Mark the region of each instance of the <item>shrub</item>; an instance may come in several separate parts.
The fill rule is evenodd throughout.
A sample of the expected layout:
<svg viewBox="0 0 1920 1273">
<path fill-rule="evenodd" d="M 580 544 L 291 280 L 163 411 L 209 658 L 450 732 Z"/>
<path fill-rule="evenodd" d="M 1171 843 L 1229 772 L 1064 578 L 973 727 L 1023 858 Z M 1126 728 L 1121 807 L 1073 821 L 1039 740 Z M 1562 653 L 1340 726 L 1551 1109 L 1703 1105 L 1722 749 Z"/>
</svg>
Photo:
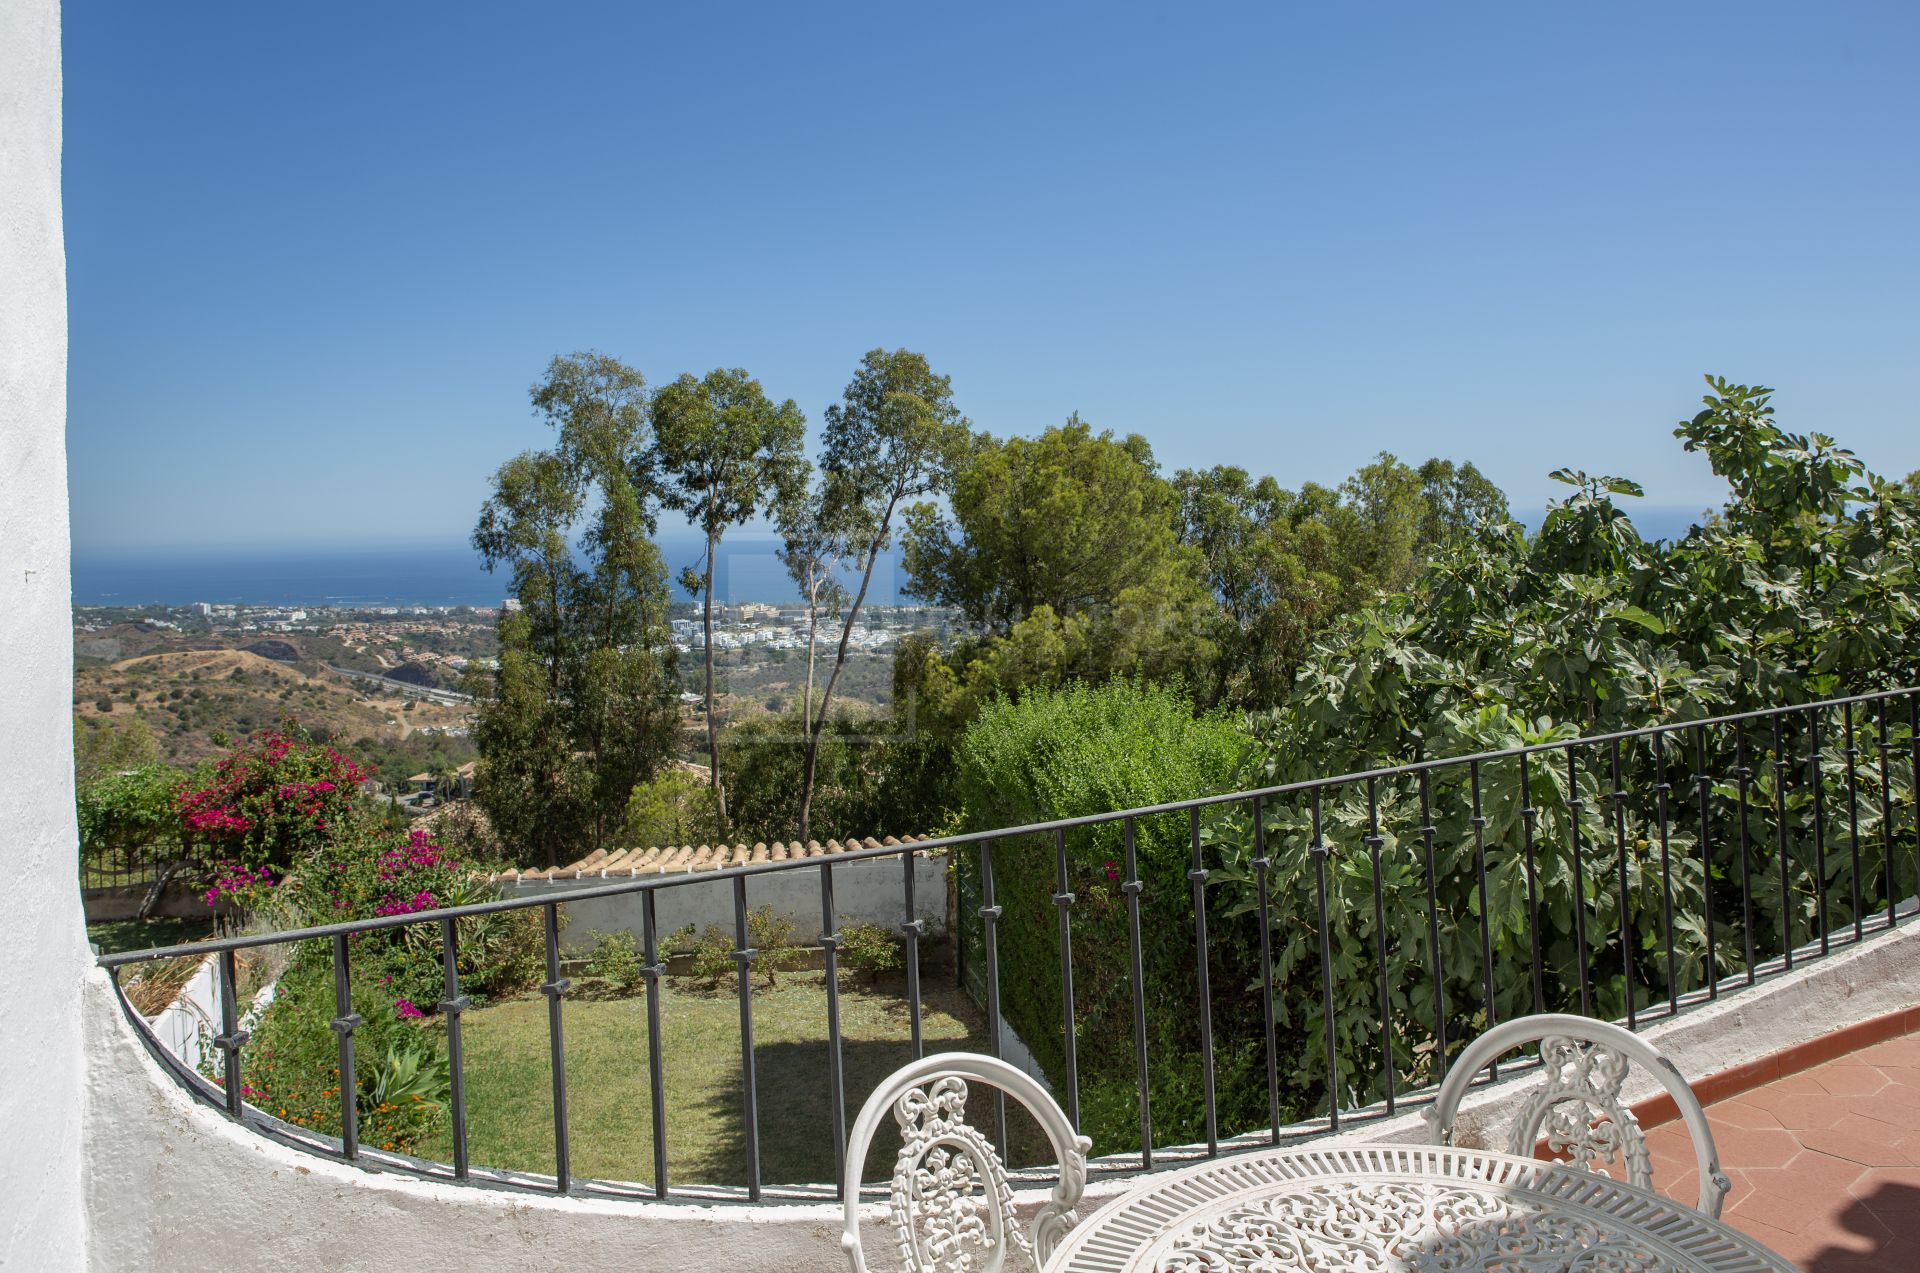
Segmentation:
<svg viewBox="0 0 1920 1273">
<path fill-rule="evenodd" d="M 352 822 L 304 862 L 289 886 L 290 901 L 310 923 L 406 914 L 493 900 L 498 894 L 481 869 L 446 852 L 423 827 L 396 833 L 361 819 Z M 500 997 L 538 980 L 544 957 L 544 937 L 539 911 L 530 908 L 460 918 L 456 923 L 456 965 L 463 993 L 479 998 Z M 430 1013 L 444 993 L 440 926 L 425 923 L 370 932 L 357 939 L 357 960 L 376 964 L 395 1000 L 405 1000 Z"/>
<path fill-rule="evenodd" d="M 616 995 L 628 995 L 642 983 L 645 964 L 631 934 L 592 932 L 593 948 L 587 962 L 588 975 L 599 980 Z"/>
<path fill-rule="evenodd" d="M 1243 744 L 1224 714 L 1194 715 L 1190 704 L 1174 689 L 1117 680 L 1099 687 L 1076 685 L 994 703 L 969 727 L 958 750 L 958 779 L 967 831 L 1038 822 L 1194 797 L 1229 788 Z M 1077 899 L 1071 911 L 1082 1123 L 1100 1153 L 1138 1143 L 1129 929 L 1122 888 L 1125 854 L 1119 822 L 1068 833 L 1068 889 Z M 1141 819 L 1135 827 L 1143 932 L 1152 936 L 1143 951 L 1155 1137 L 1163 1144 L 1204 1135 L 1197 1014 L 1183 1009 L 1196 998 L 1188 819 L 1177 816 Z M 997 937 L 1003 1015 L 1058 1087 L 1065 1078 L 1052 838 L 995 841 L 996 903 L 1004 909 Z M 1266 1122 L 1259 997 L 1246 974 L 1258 932 L 1227 915 L 1229 898 L 1209 898 L 1210 958 L 1221 1127 L 1239 1130 Z M 971 917 L 979 903 L 979 851 L 955 851 L 961 914 Z M 959 933 L 971 977 L 981 971 L 981 931 L 974 920 Z"/>
<path fill-rule="evenodd" d="M 798 967 L 804 960 L 806 952 L 793 941 L 793 921 L 765 906 L 748 911 L 748 945 L 758 952 L 752 966 L 765 974 L 767 988 L 776 988 L 778 973 Z M 736 984 L 735 933 L 717 926 L 709 926 L 694 942 L 692 948 L 692 977 L 710 990 L 722 991 Z"/>
<path fill-rule="evenodd" d="M 261 1015 L 244 1050 L 245 1100 L 271 1115 L 323 1134 L 339 1135 L 342 1113 L 337 1037 L 327 1024 L 337 1014 L 329 944 L 320 940 L 301 944 L 281 978 L 274 1000 Z M 352 1009 L 363 1017 L 355 1032 L 357 1108 L 361 1143 L 395 1152 L 412 1153 L 431 1140 L 445 1115 L 446 1065 L 435 1038 L 403 1012 L 376 970 L 350 963 L 349 990 Z"/>
<path fill-rule="evenodd" d="M 903 966 L 903 954 L 900 944 L 886 928 L 875 924 L 856 924 L 842 927 L 839 934 L 838 957 L 841 965 L 853 970 L 867 972 L 870 981 L 876 981 L 882 973 L 895 971 Z"/>
<path fill-rule="evenodd" d="M 647 782 L 634 785 L 629 796 L 622 833 L 623 841 L 643 847 L 684 845 L 717 842 L 721 837 L 717 800 L 712 787 L 684 769 L 665 769 Z"/>
<path fill-rule="evenodd" d="M 183 774 L 167 765 L 153 763 L 122 773 L 110 773 L 79 788 L 77 799 L 81 866 L 109 870 L 130 865 L 146 850 L 154 850 L 164 859 L 178 858 L 184 850 L 179 820 L 172 805 L 183 784 Z"/>
<path fill-rule="evenodd" d="M 188 839 L 199 845 L 208 864 L 244 869 L 251 879 L 263 867 L 277 878 L 352 820 L 364 770 L 332 748 L 317 743 L 289 718 L 276 728 L 256 732 L 176 797 L 175 808 Z"/>
</svg>

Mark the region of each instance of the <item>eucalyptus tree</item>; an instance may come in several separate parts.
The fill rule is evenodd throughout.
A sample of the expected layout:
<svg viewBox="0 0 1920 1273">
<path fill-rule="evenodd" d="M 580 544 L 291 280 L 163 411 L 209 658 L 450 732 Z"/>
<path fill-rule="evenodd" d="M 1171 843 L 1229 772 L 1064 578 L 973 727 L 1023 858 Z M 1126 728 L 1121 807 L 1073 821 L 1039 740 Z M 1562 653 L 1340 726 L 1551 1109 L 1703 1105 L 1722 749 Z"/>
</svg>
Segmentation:
<svg viewBox="0 0 1920 1273">
<path fill-rule="evenodd" d="M 814 695 L 818 625 L 821 615 L 838 613 L 846 604 L 849 596 L 834 572 L 843 557 L 842 542 L 824 502 L 822 489 L 812 483 L 794 483 L 777 501 L 774 517 L 782 543 L 777 553 L 806 602 L 808 612 L 806 681 L 800 720 L 810 722 Z"/>
<path fill-rule="evenodd" d="M 661 492 L 650 439 L 645 382 L 638 372 L 605 354 L 582 353 L 555 358 L 531 392 L 533 406 L 557 434 L 553 448 L 518 455 L 498 470 L 471 539 L 489 571 L 506 567 L 518 608 L 505 609 L 499 621 L 499 659 L 491 677 L 473 678 L 482 697 L 473 730 L 482 758 L 475 796 L 501 837 L 521 858 L 553 863 L 591 851 L 620 828 L 630 791 L 669 758 L 677 727 L 671 642 L 668 635 L 665 567 L 652 540 Z"/>
<path fill-rule="evenodd" d="M 944 488 L 952 468 L 971 445 L 969 423 L 953 403 L 950 378 L 935 374 L 924 356 L 906 349 L 867 352 L 839 402 L 827 408 L 822 451 L 823 501 L 848 558 L 859 563 L 858 584 L 846 608 L 834 662 L 817 709 L 808 725 L 801 784 L 800 831 L 803 840 L 807 835 L 822 732 L 827 722 L 836 685 L 847 660 L 853 628 L 869 590 L 876 562 L 891 541 L 895 517 L 905 503 Z"/>
<path fill-rule="evenodd" d="M 716 713 L 713 611 L 716 554 L 725 530 L 778 503 L 778 492 L 805 483 L 806 462 L 802 454 L 806 419 L 792 399 L 773 404 L 759 382 L 742 369 L 717 369 L 698 379 L 687 373 L 658 391 L 651 402 L 655 452 L 664 482 L 662 497 L 667 506 L 682 511 L 705 535 L 704 569 L 687 573 L 702 595 L 705 642 L 705 709 L 710 781 L 723 833 L 728 820 L 725 788 L 721 774 Z"/>
</svg>

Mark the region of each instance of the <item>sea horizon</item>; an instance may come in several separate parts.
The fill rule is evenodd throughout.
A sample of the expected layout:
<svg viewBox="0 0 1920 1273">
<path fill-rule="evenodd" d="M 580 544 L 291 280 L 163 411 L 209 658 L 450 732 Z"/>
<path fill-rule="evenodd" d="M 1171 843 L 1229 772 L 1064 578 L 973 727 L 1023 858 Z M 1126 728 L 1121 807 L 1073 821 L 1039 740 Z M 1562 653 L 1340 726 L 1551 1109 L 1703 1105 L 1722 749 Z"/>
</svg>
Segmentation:
<svg viewBox="0 0 1920 1273">
<path fill-rule="evenodd" d="M 216 546 L 142 550 L 75 547 L 72 560 L 73 604 L 89 606 L 185 605 L 195 603 L 356 607 L 402 605 L 497 607 L 509 592 L 507 571 L 488 573 L 469 544 L 451 542 L 347 545 L 325 551 L 305 546 L 245 549 Z M 777 555 L 779 537 L 770 531 L 742 530 L 723 538 L 716 562 L 716 600 L 731 603 L 795 604 L 802 598 Z M 669 531 L 655 537 L 667 566 L 670 594 L 676 602 L 694 598 L 676 582 L 681 569 L 702 562 L 705 541 L 695 532 Z M 1643 537 L 1671 539 L 1681 536 L 1701 517 L 1701 510 L 1678 507 L 1629 508 Z M 904 596 L 898 542 L 878 562 L 867 601 L 892 606 L 917 600 Z M 1542 513 L 1519 516 L 1530 528 L 1538 526 Z M 851 571 L 842 571 L 843 582 L 858 583 Z"/>
<path fill-rule="evenodd" d="M 242 549 L 213 547 L 141 551 L 75 548 L 72 559 L 73 604 L 87 606 L 187 605 L 192 603 L 351 607 L 402 605 L 496 607 L 510 592 L 510 573 L 504 569 L 489 574 L 472 547 L 460 544 L 351 545 L 326 551 L 303 547 Z M 716 600 L 729 603 L 794 604 L 802 598 L 776 553 L 779 542 L 775 534 L 746 532 L 723 540 L 716 561 Z M 681 568 L 702 562 L 705 542 L 697 535 L 668 533 L 656 537 L 667 566 L 669 592 L 676 602 L 693 599 L 676 581 Z M 900 604 L 902 579 L 897 550 L 882 555 L 867 599 L 873 604 Z"/>
</svg>

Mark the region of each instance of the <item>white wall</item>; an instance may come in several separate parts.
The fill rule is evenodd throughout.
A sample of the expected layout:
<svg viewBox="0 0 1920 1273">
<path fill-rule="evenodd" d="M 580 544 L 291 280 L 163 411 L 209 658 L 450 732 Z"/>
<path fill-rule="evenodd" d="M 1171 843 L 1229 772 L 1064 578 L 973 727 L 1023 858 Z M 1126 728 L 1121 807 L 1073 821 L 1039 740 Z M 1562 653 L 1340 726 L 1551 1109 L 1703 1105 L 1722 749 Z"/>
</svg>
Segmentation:
<svg viewBox="0 0 1920 1273">
<path fill-rule="evenodd" d="M 867 923 L 897 931 L 904 912 L 903 871 L 898 858 L 884 857 L 838 862 L 833 871 L 835 909 L 841 925 Z M 796 942 L 809 946 L 819 938 L 821 921 L 820 872 L 812 866 L 762 874 L 747 879 L 748 907 L 769 907 L 794 922 Z M 735 918 L 732 880 L 715 878 L 655 890 L 657 934 L 663 941 L 668 934 L 691 923 L 698 933 L 712 926 L 733 933 Z M 638 940 L 644 935 L 641 892 L 567 903 L 564 941 L 571 949 L 591 946 L 591 932 L 629 932 Z M 922 854 L 915 858 L 915 908 L 929 938 L 946 934 L 947 857 Z M 568 892 L 612 883 L 608 878 L 592 877 L 504 884 L 501 896 L 565 899 Z"/>
<path fill-rule="evenodd" d="M 0 965 L 9 969 L 9 1009 L 0 1037 L 11 1078 L 0 1086 L 0 1267 L 58 1273 L 83 1268 L 86 1253 L 81 1146 L 84 1060 L 77 996 L 88 962 L 78 891 L 71 758 L 71 629 L 69 539 L 64 441 L 66 352 L 65 280 L 60 198 L 61 78 L 57 0 L 8 0 L 0 6 L 0 652 L 0 845 L 8 881 L 0 911 Z"/>
</svg>

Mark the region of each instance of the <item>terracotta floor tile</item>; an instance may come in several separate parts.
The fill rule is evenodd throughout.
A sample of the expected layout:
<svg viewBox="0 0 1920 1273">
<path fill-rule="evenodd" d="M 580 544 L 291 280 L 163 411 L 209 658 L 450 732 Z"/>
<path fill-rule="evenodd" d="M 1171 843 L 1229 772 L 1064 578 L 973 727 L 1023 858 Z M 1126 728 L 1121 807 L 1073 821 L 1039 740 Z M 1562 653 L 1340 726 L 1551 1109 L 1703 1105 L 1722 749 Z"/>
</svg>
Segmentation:
<svg viewBox="0 0 1920 1273">
<path fill-rule="evenodd" d="M 1875 1044 L 1852 1055 L 1864 1063 L 1890 1065 L 1907 1068 L 1920 1068 L 1920 1036 L 1909 1035 Z"/>
<path fill-rule="evenodd" d="M 1717 1104 L 1708 1109 L 1709 1121 L 1718 1136 L 1721 1125 L 1765 1129 L 1778 1128 L 1782 1125 L 1777 1115 L 1761 1106 L 1747 1102 L 1742 1095 Z"/>
<path fill-rule="evenodd" d="M 1859 1164 L 1830 1157 L 1812 1150 L 1803 1150 L 1783 1167 L 1758 1167 L 1743 1164 L 1745 1175 L 1759 1193 L 1788 1199 L 1815 1198 L 1831 1201 L 1845 1199 L 1847 1189 L 1867 1170 Z"/>
<path fill-rule="evenodd" d="M 1869 1118 L 1909 1131 L 1920 1131 L 1920 1092 L 1910 1094 L 1907 1089 L 1890 1088 L 1875 1097 L 1855 1102 L 1852 1107 L 1854 1111 Z"/>
<path fill-rule="evenodd" d="M 1864 1096 L 1882 1092 L 1889 1084 L 1888 1076 L 1872 1066 L 1837 1061 L 1808 1072 L 1828 1092 L 1837 1096 Z"/>
<path fill-rule="evenodd" d="M 1785 1165 L 1793 1159 L 1811 1132 L 1797 1134 L 1783 1129 L 1761 1129 L 1726 1127 L 1715 1130 L 1714 1138 L 1721 1160 L 1747 1167 Z M 1899 1162 L 1883 1165 L 1905 1165 L 1903 1156 Z"/>
<path fill-rule="evenodd" d="M 1920 1160 L 1914 1157 L 1914 1148 L 1920 1148 L 1920 1133 L 1907 1133 L 1856 1113 L 1848 1113 L 1831 1128 L 1798 1132 L 1800 1143 L 1807 1148 L 1869 1167 L 1893 1167 L 1920 1165 Z"/>
<path fill-rule="evenodd" d="M 1786 1092 L 1770 1089 L 1762 1089 L 1748 1095 L 1751 1100 L 1774 1114 L 1784 1128 L 1795 1131 L 1829 1127 L 1850 1111 L 1845 1102 L 1822 1089 L 1816 1092 Z"/>
</svg>

